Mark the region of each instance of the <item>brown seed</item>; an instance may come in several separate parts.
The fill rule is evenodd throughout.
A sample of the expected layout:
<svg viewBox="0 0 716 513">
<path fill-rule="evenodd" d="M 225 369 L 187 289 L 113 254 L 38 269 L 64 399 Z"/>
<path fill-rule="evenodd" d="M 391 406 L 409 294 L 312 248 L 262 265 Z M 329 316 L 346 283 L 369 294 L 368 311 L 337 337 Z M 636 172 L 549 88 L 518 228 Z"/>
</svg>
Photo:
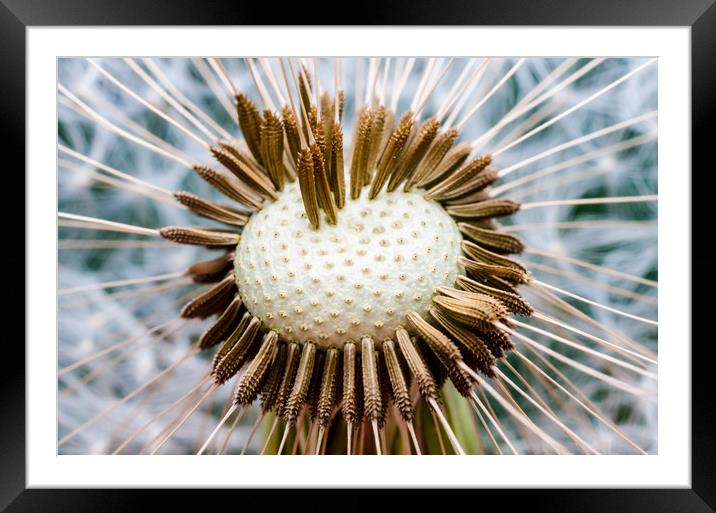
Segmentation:
<svg viewBox="0 0 716 513">
<path fill-rule="evenodd" d="M 406 318 L 415 331 L 428 345 L 436 354 L 443 357 L 447 360 L 457 360 L 461 359 L 461 354 L 457 346 L 446 336 L 439 330 L 423 319 L 417 312 L 411 311 L 406 316 Z"/>
<path fill-rule="evenodd" d="M 427 199 L 446 200 L 462 196 L 470 192 L 480 191 L 492 183 L 497 179 L 497 174 L 486 169 L 492 160 L 490 155 L 485 155 L 474 159 L 453 173 L 445 175 L 444 179 L 438 182 L 429 189 L 426 195 Z"/>
<path fill-rule="evenodd" d="M 319 122 L 320 133 L 322 134 L 322 149 L 328 176 L 330 182 L 332 179 L 332 174 L 333 170 L 331 166 L 333 147 L 332 141 L 335 122 L 335 104 L 328 94 L 324 92 L 321 98 L 321 116 Z"/>
<path fill-rule="evenodd" d="M 410 115 L 404 115 L 395 131 L 390 135 L 379 161 L 376 172 L 373 178 L 369 194 L 369 199 L 374 199 L 378 195 L 396 166 L 400 161 L 401 156 L 414 125 L 412 114 L 408 113 Z"/>
<path fill-rule="evenodd" d="M 213 283 L 222 280 L 233 267 L 234 256 L 234 252 L 227 252 L 215 259 L 196 263 L 187 268 L 185 274 L 191 277 L 194 283 Z"/>
<path fill-rule="evenodd" d="M 260 127 L 260 146 L 263 164 L 267 171 L 273 185 L 275 189 L 279 191 L 283 190 L 286 174 L 286 170 L 283 163 L 284 143 L 284 137 L 283 124 L 280 119 L 269 110 L 265 110 L 263 122 Z"/>
<path fill-rule="evenodd" d="M 298 173 L 299 184 L 305 210 L 309 221 L 312 227 L 316 229 L 320 227 L 320 215 L 319 211 L 318 198 L 315 181 L 313 156 L 310 149 L 306 149 L 299 152 Z"/>
<path fill-rule="evenodd" d="M 339 90 L 337 94 L 338 102 L 338 117 L 339 121 L 341 121 L 343 116 L 345 101 L 345 94 L 343 90 Z"/>
<path fill-rule="evenodd" d="M 293 384 L 296 374 L 300 357 L 300 347 L 295 343 L 290 343 L 288 346 L 286 363 L 282 377 L 276 400 L 277 410 L 277 415 L 283 418 L 287 404 L 287 400 L 291 392 Z"/>
<path fill-rule="evenodd" d="M 436 353 L 436 355 L 445 369 L 449 378 L 457 390 L 464 398 L 469 396 L 475 381 L 459 364 L 467 364 L 462 358 L 459 360 L 447 360 L 440 354 Z"/>
<path fill-rule="evenodd" d="M 477 368 L 486 375 L 491 377 L 495 375 L 493 368 L 495 359 L 486 344 L 473 332 L 466 329 L 446 315 L 434 308 L 430 308 L 429 313 L 455 341 L 461 345 L 463 349 L 462 356 L 471 355 L 473 363 L 471 366 Z"/>
<path fill-rule="evenodd" d="M 386 423 L 388 409 L 391 404 L 391 386 L 385 361 L 385 359 L 380 353 L 376 351 L 375 356 L 375 363 L 377 372 L 378 380 L 380 386 L 381 406 L 378 419 L 377 420 L 378 428 L 383 429 Z"/>
<path fill-rule="evenodd" d="M 291 392 L 287 399 L 284 414 L 287 424 L 294 424 L 301 408 L 305 403 L 313 371 L 316 355 L 316 345 L 310 342 L 306 342 L 303 346 L 297 372 Z"/>
<path fill-rule="evenodd" d="M 370 108 L 365 105 L 359 114 L 355 129 L 353 147 L 353 152 L 350 171 L 350 193 L 351 199 L 357 199 L 365 182 L 364 178 L 367 171 L 368 154 L 370 150 L 370 137 L 372 121 L 372 113 Z"/>
<path fill-rule="evenodd" d="M 346 422 L 355 426 L 359 419 L 359 409 L 357 393 L 356 372 L 356 350 L 354 342 L 346 342 L 343 349 L 344 358 L 343 373 L 343 400 L 342 411 Z"/>
<path fill-rule="evenodd" d="M 238 244 L 239 238 L 239 234 L 204 229 L 177 227 L 170 226 L 161 228 L 159 232 L 162 237 L 175 243 L 193 245 L 200 245 L 210 247 L 233 247 Z"/>
<path fill-rule="evenodd" d="M 416 349 L 434 378 L 437 386 L 438 391 L 442 388 L 448 378 L 448 372 L 447 368 L 423 340 L 413 335 L 411 338 Z"/>
<path fill-rule="evenodd" d="M 384 106 L 380 105 L 371 112 L 371 119 L 370 132 L 368 138 L 366 147 L 361 158 L 366 161 L 361 164 L 364 170 L 363 177 L 363 186 L 369 185 L 378 156 L 382 148 L 383 135 L 386 124 L 386 110 Z"/>
<path fill-rule="evenodd" d="M 481 278 L 485 276 L 499 277 L 514 283 L 526 283 L 529 277 L 521 271 L 510 267 L 484 263 L 473 260 L 460 256 L 457 262 L 464 267 L 471 276 Z"/>
<path fill-rule="evenodd" d="M 200 166 L 198 165 L 193 168 L 196 173 L 208 183 L 221 192 L 221 193 L 239 203 L 250 211 L 258 210 L 261 206 L 263 200 L 245 184 L 241 182 L 232 175 L 226 175 L 210 168 L 206 166 Z"/>
<path fill-rule="evenodd" d="M 247 216 L 217 204 L 210 202 L 190 193 L 181 191 L 183 192 L 175 192 L 174 195 L 178 202 L 185 206 L 196 215 L 227 224 L 237 226 L 244 226 L 248 220 Z"/>
<path fill-rule="evenodd" d="M 436 136 L 440 125 L 438 121 L 434 118 L 429 118 L 421 127 L 412 142 L 405 151 L 404 156 L 401 157 L 400 162 L 395 168 L 389 180 L 387 190 L 390 192 L 394 191 L 402 181 L 409 178 L 425 155 Z"/>
<path fill-rule="evenodd" d="M 467 223 L 459 222 L 458 227 L 463 234 L 477 243 L 497 251 L 505 253 L 520 253 L 524 250 L 524 246 L 519 238 L 511 234 L 482 228 Z"/>
<path fill-rule="evenodd" d="M 490 329 L 482 330 L 478 329 L 476 333 L 485 343 L 496 358 L 500 358 L 504 356 L 504 352 L 512 350 L 514 346 L 505 332 L 493 325 Z"/>
<path fill-rule="evenodd" d="M 286 362 L 287 350 L 287 345 L 279 342 L 276 352 L 269 368 L 268 373 L 261 389 L 261 402 L 262 412 L 265 414 L 275 406 Z"/>
<path fill-rule="evenodd" d="M 423 185 L 430 175 L 440 163 L 452 146 L 457 138 L 459 132 L 455 129 L 451 129 L 436 136 L 425 155 L 407 181 L 404 188 L 405 191 L 410 191 L 416 186 Z"/>
<path fill-rule="evenodd" d="M 250 169 L 260 176 L 269 177 L 263 166 L 256 161 L 250 153 L 250 149 L 248 152 L 241 146 L 239 141 L 235 140 L 222 140 L 218 142 L 218 147 L 227 153 L 235 159 L 237 159 L 240 164 Z"/>
<path fill-rule="evenodd" d="M 524 298 L 519 294 L 504 290 L 481 283 L 464 276 L 458 276 L 455 283 L 461 288 L 466 291 L 476 292 L 493 296 L 503 303 L 507 307 L 510 312 L 528 316 L 532 314 L 534 310 Z"/>
<path fill-rule="evenodd" d="M 464 240 L 461 244 L 462 249 L 465 254 L 474 260 L 480 261 L 487 263 L 511 268 L 521 273 L 527 277 L 529 277 L 529 272 L 526 268 L 516 261 L 510 258 L 490 251 L 470 241 Z"/>
<path fill-rule="evenodd" d="M 420 186 L 428 190 L 438 183 L 443 181 L 447 177 L 455 173 L 465 162 L 469 156 L 472 150 L 470 143 L 462 142 L 450 149 L 433 172 L 428 175 L 422 182 Z"/>
<path fill-rule="evenodd" d="M 278 197 L 275 188 L 268 177 L 262 171 L 243 162 L 237 157 L 235 152 L 231 151 L 229 146 L 221 143 L 219 147 L 211 147 L 210 150 L 213 156 L 239 179 L 254 189 L 256 193 L 270 198 L 275 201 Z"/>
<path fill-rule="evenodd" d="M 462 395 L 467 397 L 471 390 L 473 384 L 473 380 L 467 372 L 462 368 L 461 364 L 465 363 L 464 357 L 461 351 L 459 357 L 450 357 L 450 354 L 443 349 L 440 345 L 434 345 L 428 344 L 431 350 L 430 354 L 436 361 L 434 365 L 441 369 L 441 374 L 449 378 L 455 387 Z M 432 318 L 431 320 L 432 324 L 428 323 L 436 332 L 442 333 L 442 326 Z M 472 361 L 470 352 L 463 353 L 468 357 L 468 361 Z M 450 340 L 444 333 L 445 339 Z M 455 347 L 459 353 L 459 348 Z"/>
<path fill-rule="evenodd" d="M 490 330 L 495 327 L 494 323 L 502 320 L 506 318 L 508 314 L 507 310 L 495 299 L 486 295 L 477 295 L 482 297 L 468 300 L 458 299 L 453 297 L 437 296 L 433 297 L 432 302 L 441 312 L 467 326 L 485 330 Z"/>
<path fill-rule="evenodd" d="M 356 388 L 355 393 L 356 393 L 357 415 L 357 422 L 360 423 L 364 418 L 364 403 L 363 390 L 362 367 L 362 359 L 359 352 L 356 357 L 356 376 L 355 380 L 356 384 Z"/>
<path fill-rule="evenodd" d="M 372 337 L 367 336 L 362 338 L 361 342 L 362 348 L 361 356 L 362 362 L 362 370 L 365 414 L 372 420 L 378 420 L 382 409 L 380 385 L 376 362 L 376 356 L 374 342 Z"/>
<path fill-rule="evenodd" d="M 254 104 L 248 97 L 243 94 L 236 95 L 238 119 L 240 127 L 250 151 L 256 160 L 261 164 L 262 162 L 260 148 L 260 136 L 261 116 L 258 110 Z"/>
<path fill-rule="evenodd" d="M 232 377 L 240 370 L 247 358 L 246 358 L 250 348 L 260 327 L 262 321 L 252 317 L 248 324 L 243 331 L 239 331 L 241 324 L 229 338 L 225 344 L 231 347 L 226 351 L 221 351 L 225 354 L 219 359 L 215 358 L 212 373 L 214 379 L 217 384 L 223 384 Z"/>
<path fill-rule="evenodd" d="M 327 92 L 325 92 L 321 95 L 320 102 L 321 107 L 320 112 L 325 127 L 331 128 L 335 119 L 335 108 L 336 104 L 335 100 L 331 98 Z"/>
<path fill-rule="evenodd" d="M 438 200 L 445 205 L 461 205 L 485 200 L 491 197 L 487 190 L 478 190 L 465 195 L 461 195 L 450 199 Z M 487 219 L 485 220 L 475 220 L 471 222 L 479 226 L 495 229 L 491 220 Z M 484 174 L 489 174 L 493 172 L 492 170 L 487 170 L 480 174 L 478 178 L 482 178 Z M 485 224 L 492 223 L 488 226 Z"/>
<path fill-rule="evenodd" d="M 239 313 L 242 303 L 241 298 L 237 296 L 233 300 L 226 308 L 213 324 L 203 333 L 198 342 L 198 346 L 203 350 L 214 346 L 224 340 L 228 335 L 232 325 Z"/>
<path fill-rule="evenodd" d="M 265 334 L 257 355 L 253 359 L 237 386 L 234 396 L 234 404 L 249 405 L 255 400 L 259 392 L 259 388 L 268 369 L 275 352 L 278 336 L 276 332 L 272 330 Z"/>
<path fill-rule="evenodd" d="M 406 330 L 402 328 L 398 328 L 395 333 L 398 344 L 411 372 L 415 378 L 417 386 L 420 392 L 424 397 L 438 400 L 439 396 L 438 391 L 438 387 L 433 376 L 411 340 L 410 336 Z"/>
<path fill-rule="evenodd" d="M 312 102 L 311 85 L 311 81 L 305 66 L 301 65 L 299 69 L 298 79 L 300 103 L 301 110 L 307 114 L 311 111 Z M 307 127 L 304 126 L 304 136 L 308 139 Z"/>
<path fill-rule="evenodd" d="M 212 359 L 212 369 L 215 369 L 217 365 L 229 352 L 238 339 L 244 332 L 253 318 L 253 316 L 247 311 L 246 311 L 236 326 L 223 344 L 214 355 Z"/>
<path fill-rule="evenodd" d="M 318 113 L 317 107 L 315 105 L 311 105 L 310 109 L 308 112 L 308 126 L 310 127 L 311 133 L 316 140 L 322 139 L 322 135 L 319 134 Z"/>
<path fill-rule="evenodd" d="M 387 143 L 396 126 L 396 121 L 394 112 L 386 109 L 385 114 L 385 120 L 382 132 L 382 137 L 380 143 L 380 149 L 374 160 L 374 165 L 377 166 L 377 160 L 382 154 L 385 150 L 385 146 Z"/>
<path fill-rule="evenodd" d="M 329 224 L 336 224 L 337 220 L 337 210 L 332 192 L 330 188 L 329 177 L 328 177 L 323 154 L 318 144 L 313 144 L 310 149 L 313 159 L 314 182 L 315 184 L 318 203 L 326 214 Z"/>
<path fill-rule="evenodd" d="M 454 217 L 469 218 L 488 218 L 499 217 L 513 214 L 520 210 L 520 204 L 516 202 L 506 199 L 495 198 L 473 203 L 446 207 L 447 212 Z"/>
<path fill-rule="evenodd" d="M 199 318 L 203 319 L 213 314 L 223 310 L 230 302 L 236 293 L 236 285 L 233 273 L 229 273 L 223 280 L 204 291 L 193 299 L 183 307 L 180 314 L 184 318 Z"/>
<path fill-rule="evenodd" d="M 324 427 L 328 425 L 336 400 L 338 376 L 339 358 L 339 351 L 335 348 L 329 348 L 326 352 L 325 362 L 323 372 L 318 403 L 317 416 L 320 425 Z"/>
<path fill-rule="evenodd" d="M 343 134 L 340 125 L 336 124 L 333 128 L 332 147 L 330 173 L 331 186 L 336 204 L 339 209 L 343 208 L 345 204 L 345 188 L 343 150 Z"/>
<path fill-rule="evenodd" d="M 317 351 L 313 370 L 306 401 L 307 402 L 311 421 L 315 420 L 318 414 L 318 403 L 320 395 L 320 388 L 323 372 L 323 368 L 325 357 L 325 351 Z"/>
<path fill-rule="evenodd" d="M 383 340 L 383 351 L 393 394 L 393 399 L 400 412 L 403 419 L 407 421 L 412 421 L 413 417 L 413 408 L 406 379 L 403 374 L 395 348 L 394 342 L 389 339 Z"/>
<path fill-rule="evenodd" d="M 289 149 L 289 153 L 295 165 L 298 163 L 298 155 L 301 148 L 300 137 L 298 129 L 298 125 L 292 110 L 289 106 L 284 106 L 282 112 L 284 129 Z"/>
</svg>

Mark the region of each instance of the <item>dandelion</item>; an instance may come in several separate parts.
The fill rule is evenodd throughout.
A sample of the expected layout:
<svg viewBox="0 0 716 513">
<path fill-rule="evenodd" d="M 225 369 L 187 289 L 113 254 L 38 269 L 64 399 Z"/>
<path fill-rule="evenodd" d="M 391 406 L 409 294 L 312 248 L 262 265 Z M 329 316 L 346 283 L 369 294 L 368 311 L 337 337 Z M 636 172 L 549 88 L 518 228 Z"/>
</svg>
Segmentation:
<svg viewBox="0 0 716 513">
<path fill-rule="evenodd" d="M 554 453 L 560 454 L 647 453 L 655 451 L 656 329 L 654 60 L 372 58 L 368 59 L 124 59 L 62 60 L 59 85 L 60 265 L 59 451 L 71 453 L 453 454 Z"/>
</svg>

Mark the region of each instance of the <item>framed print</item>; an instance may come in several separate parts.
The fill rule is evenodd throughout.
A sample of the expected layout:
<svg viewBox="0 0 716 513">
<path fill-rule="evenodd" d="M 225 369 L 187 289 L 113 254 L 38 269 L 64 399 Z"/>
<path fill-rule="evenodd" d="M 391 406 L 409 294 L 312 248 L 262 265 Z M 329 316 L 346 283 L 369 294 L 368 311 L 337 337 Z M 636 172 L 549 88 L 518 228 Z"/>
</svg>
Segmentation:
<svg viewBox="0 0 716 513">
<path fill-rule="evenodd" d="M 590 26 L 576 9 L 488 10 L 485 18 L 446 4 L 425 27 L 428 11 L 388 9 L 380 26 L 256 26 L 265 13 L 233 20 L 224 6 L 173 8 L 174 18 L 155 3 L 136 20 L 128 5 L 86 6 L 63 1 L 63 8 L 10 5 L 6 65 L 14 87 L 4 110 L 8 142 L 25 126 L 25 207 L 6 201 L 8 213 L 26 212 L 26 242 L 5 256 L 13 280 L 25 269 L 26 313 L 25 374 L 6 376 L 9 418 L 6 437 L 8 510 L 136 508 L 146 488 L 411 488 L 418 488 L 521 489 L 514 496 L 549 510 L 588 510 L 710 511 L 713 504 L 712 402 L 702 381 L 707 357 L 691 329 L 709 300 L 691 299 L 692 244 L 708 233 L 706 204 L 692 187 L 692 157 L 701 154 L 710 117 L 714 8 L 704 4 L 657 10 L 649 20 L 647 5 L 590 7 Z M 17 222 L 9 222 L 8 241 L 23 239 Z"/>
</svg>

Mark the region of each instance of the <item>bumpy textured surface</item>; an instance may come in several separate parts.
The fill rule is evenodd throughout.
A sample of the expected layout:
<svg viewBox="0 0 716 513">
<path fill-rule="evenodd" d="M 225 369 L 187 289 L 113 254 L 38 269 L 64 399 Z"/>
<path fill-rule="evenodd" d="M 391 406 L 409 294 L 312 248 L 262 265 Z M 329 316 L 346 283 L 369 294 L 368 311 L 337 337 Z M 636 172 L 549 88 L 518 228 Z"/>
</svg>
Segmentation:
<svg viewBox="0 0 716 513">
<path fill-rule="evenodd" d="M 300 342 L 310 340 L 322 347 L 342 347 L 347 340 L 359 341 L 363 335 L 371 335 L 378 342 L 393 334 L 398 326 L 405 324 L 404 315 L 412 309 L 425 316 L 435 287 L 453 284 L 460 270 L 457 262 L 462 238 L 455 223 L 439 204 L 422 199 L 422 191 L 384 193 L 374 200 L 367 200 L 367 188 L 356 201 L 349 200 L 339 213 L 337 225 L 330 226 L 323 218 L 320 230 L 311 229 L 306 217 L 297 184 L 289 184 L 276 202 L 268 204 L 250 219 L 239 242 L 235 262 L 237 285 L 249 311 L 263 320 L 266 327 L 276 330 L 282 339 Z"/>
</svg>

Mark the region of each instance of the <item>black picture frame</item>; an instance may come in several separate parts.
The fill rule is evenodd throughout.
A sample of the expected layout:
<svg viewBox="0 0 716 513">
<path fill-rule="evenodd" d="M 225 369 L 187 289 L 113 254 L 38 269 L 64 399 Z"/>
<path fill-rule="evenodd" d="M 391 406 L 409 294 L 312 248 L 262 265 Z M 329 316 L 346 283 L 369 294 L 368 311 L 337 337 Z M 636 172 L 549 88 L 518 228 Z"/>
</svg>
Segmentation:
<svg viewBox="0 0 716 513">
<path fill-rule="evenodd" d="M 173 502 L 213 509 L 226 501 L 236 507 L 272 505 L 278 496 L 272 491 L 268 503 L 266 491 L 242 491 L 25 489 L 25 377 L 24 324 L 17 321 L 25 318 L 25 275 L 30 272 L 25 263 L 25 194 L 25 176 L 22 171 L 25 165 L 25 94 L 25 29 L 35 25 L 277 25 L 298 23 L 412 25 L 552 25 L 691 26 L 692 62 L 692 169 L 708 162 L 712 168 L 710 129 L 714 120 L 716 79 L 716 5 L 713 0 L 580 0 L 461 2 L 455 0 L 399 2 L 372 7 L 366 1 L 349 8 L 355 13 L 350 20 L 343 15 L 319 22 L 318 13 L 348 12 L 342 8 L 298 4 L 255 2 L 248 5 L 204 0 L 0 0 L 0 5 L 0 60 L 2 67 L 0 114 L 5 161 L 4 178 L 15 182 L 0 202 L 4 220 L 3 233 L 14 249 L 0 252 L 6 306 L 2 309 L 3 322 L 3 367 L 0 373 L 0 509 L 9 512 L 70 511 L 74 512 L 143 511 L 152 500 L 161 500 L 167 510 Z M 716 255 L 705 248 L 713 231 L 709 213 L 711 188 L 705 179 L 715 174 L 706 170 L 699 175 L 699 187 L 692 187 L 692 268 L 700 271 L 692 283 L 692 416 L 691 489 L 480 490 L 458 492 L 471 495 L 483 506 L 488 497 L 512 508 L 523 503 L 532 511 L 691 512 L 714 511 L 716 506 L 716 408 L 711 380 L 713 359 L 708 352 L 714 340 L 704 329 L 711 307 L 709 296 L 716 279 L 708 269 L 716 260 Z M 374 492 L 353 490 L 346 493 L 355 497 L 334 497 L 335 491 L 321 491 L 322 500 L 340 500 L 342 504 L 370 505 Z M 401 498 L 403 508 L 425 501 L 426 490 L 413 490 Z M 292 491 L 293 499 L 301 500 L 306 491 Z M 452 500 L 459 500 L 454 491 L 440 491 Z M 686 175 L 687 170 L 670 170 Z"/>
</svg>

